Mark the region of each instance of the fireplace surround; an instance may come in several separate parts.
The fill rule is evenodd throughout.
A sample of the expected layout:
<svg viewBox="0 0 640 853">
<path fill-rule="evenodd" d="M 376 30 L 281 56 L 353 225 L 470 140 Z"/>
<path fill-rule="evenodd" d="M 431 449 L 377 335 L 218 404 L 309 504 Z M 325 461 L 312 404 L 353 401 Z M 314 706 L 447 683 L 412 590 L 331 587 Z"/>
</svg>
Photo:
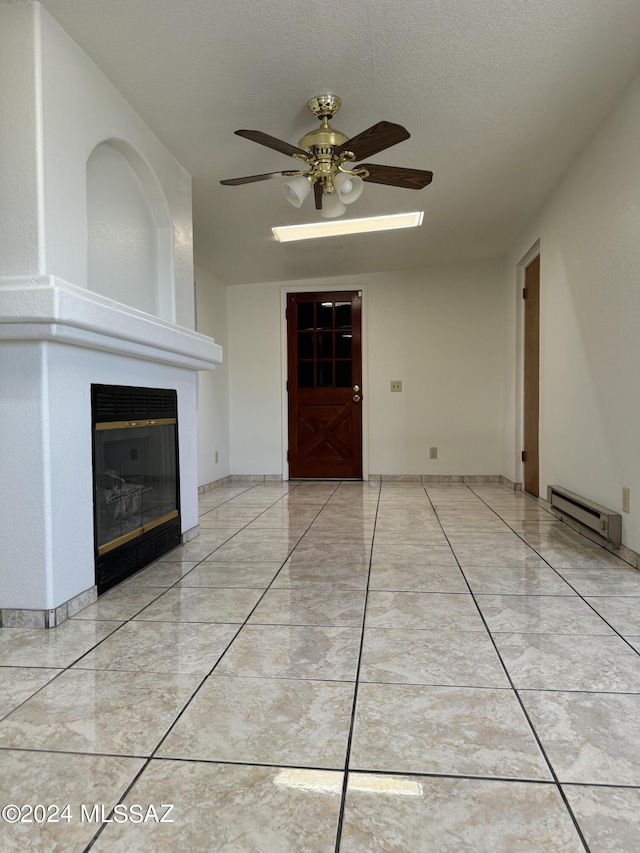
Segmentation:
<svg viewBox="0 0 640 853">
<path fill-rule="evenodd" d="M 181 543 L 181 534 L 178 447 L 177 395 L 176 390 L 107 385 L 92 385 L 94 525 L 97 593 L 102 593 Z"/>
</svg>

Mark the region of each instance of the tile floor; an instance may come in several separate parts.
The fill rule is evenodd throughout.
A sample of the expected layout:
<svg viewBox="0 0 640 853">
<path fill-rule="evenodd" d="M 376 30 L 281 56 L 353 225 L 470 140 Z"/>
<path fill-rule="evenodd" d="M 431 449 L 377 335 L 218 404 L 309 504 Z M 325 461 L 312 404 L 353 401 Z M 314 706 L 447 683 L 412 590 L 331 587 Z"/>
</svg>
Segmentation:
<svg viewBox="0 0 640 853">
<path fill-rule="evenodd" d="M 200 534 L 52 631 L 4 628 L 0 632 L 0 786 L 2 805 L 39 806 L 32 812 L 3 812 L 1 851 L 271 851 L 275 853 L 424 851 L 486 853 L 640 851 L 640 573 L 556 520 L 529 498 L 497 484 L 305 483 L 230 484 L 201 497 Z"/>
</svg>

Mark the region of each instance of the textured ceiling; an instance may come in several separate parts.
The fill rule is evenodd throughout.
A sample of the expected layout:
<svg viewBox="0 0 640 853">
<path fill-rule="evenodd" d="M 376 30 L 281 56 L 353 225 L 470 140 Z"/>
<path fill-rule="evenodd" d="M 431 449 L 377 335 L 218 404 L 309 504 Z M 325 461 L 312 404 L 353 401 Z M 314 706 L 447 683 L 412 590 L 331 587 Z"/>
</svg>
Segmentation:
<svg viewBox="0 0 640 853">
<path fill-rule="evenodd" d="M 600 123 L 640 64 L 640 0 L 371 0 L 267 0 L 44 0 L 43 5 L 86 51 L 193 176 L 195 260 L 229 284 L 394 270 L 501 255 L 530 219 Z M 332 123 L 350 137 L 382 119 L 404 124 L 412 138 L 370 159 L 374 162 L 433 170 L 434 184 L 419 192 L 370 184 L 346 214 L 353 217 L 425 209 L 425 222 L 419 230 L 280 245 L 271 234 L 270 227 L 317 219 L 311 198 L 297 211 L 286 202 L 276 180 L 235 187 L 220 187 L 220 179 L 295 168 L 297 161 L 233 135 L 235 128 L 258 129 L 294 144 L 318 123 L 305 106 L 309 98 L 329 90 L 342 97 L 343 107 Z"/>
</svg>

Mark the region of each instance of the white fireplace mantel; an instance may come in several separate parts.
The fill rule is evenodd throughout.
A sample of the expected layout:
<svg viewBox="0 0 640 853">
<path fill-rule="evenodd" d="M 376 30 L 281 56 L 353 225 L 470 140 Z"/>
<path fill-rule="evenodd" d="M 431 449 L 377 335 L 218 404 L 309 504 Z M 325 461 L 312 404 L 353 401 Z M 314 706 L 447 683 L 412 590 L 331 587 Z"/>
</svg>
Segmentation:
<svg viewBox="0 0 640 853">
<path fill-rule="evenodd" d="M 54 276 L 0 278 L 0 341 L 55 341 L 92 350 L 114 353 L 196 371 L 209 370 L 222 361 L 222 348 L 210 338 L 194 331 L 165 321 L 64 281 Z"/>
<path fill-rule="evenodd" d="M 197 371 L 210 370 L 222 361 L 222 348 L 211 338 L 51 276 L 0 277 L 0 444 L 2 448 L 0 500 L 0 539 L 3 543 L 3 569 L 0 573 L 0 625 L 6 626 L 54 627 L 96 598 L 93 518 L 91 384 L 107 384 L 176 389 L 177 394 L 182 536 L 186 539 L 197 528 Z"/>
</svg>

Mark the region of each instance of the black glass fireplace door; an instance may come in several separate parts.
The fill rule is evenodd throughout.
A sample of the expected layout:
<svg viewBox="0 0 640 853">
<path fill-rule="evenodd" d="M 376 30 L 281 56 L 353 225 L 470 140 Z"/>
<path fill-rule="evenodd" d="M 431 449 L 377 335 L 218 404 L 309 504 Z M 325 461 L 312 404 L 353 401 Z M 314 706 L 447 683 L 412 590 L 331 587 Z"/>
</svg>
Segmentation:
<svg viewBox="0 0 640 853">
<path fill-rule="evenodd" d="M 105 402 L 114 399 L 113 412 L 122 417 L 122 402 L 130 396 L 136 401 L 137 409 L 133 408 L 126 414 L 140 414 L 140 399 L 146 390 L 151 393 L 151 411 L 155 397 L 169 395 L 169 404 L 164 400 L 162 414 L 172 414 L 171 408 L 176 409 L 175 392 L 153 389 L 133 389 L 108 386 L 94 386 L 94 513 L 96 560 L 96 580 L 99 594 L 135 572 L 180 543 L 177 417 L 133 417 L 120 420 L 100 420 L 100 416 L 109 416 Z"/>
<path fill-rule="evenodd" d="M 95 439 L 95 472 L 96 542 L 99 555 L 103 554 L 178 515 L 176 460 L 176 423 L 170 421 L 123 427 L 119 425 L 97 424 Z"/>
</svg>

